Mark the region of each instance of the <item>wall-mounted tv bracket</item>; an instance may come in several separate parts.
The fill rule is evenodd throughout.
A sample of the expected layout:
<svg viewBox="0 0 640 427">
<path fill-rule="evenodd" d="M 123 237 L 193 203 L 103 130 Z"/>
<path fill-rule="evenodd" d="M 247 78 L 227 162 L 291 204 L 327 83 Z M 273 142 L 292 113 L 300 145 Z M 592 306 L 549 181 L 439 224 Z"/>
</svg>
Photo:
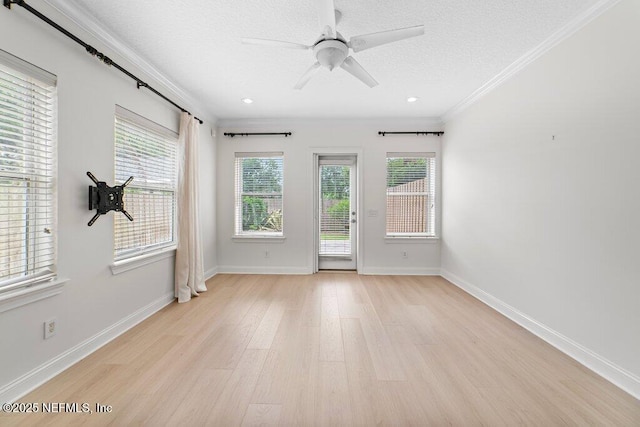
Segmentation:
<svg viewBox="0 0 640 427">
<path fill-rule="evenodd" d="M 123 184 L 118 186 L 110 187 L 104 182 L 98 180 L 91 172 L 87 172 L 88 176 L 97 186 L 89 186 L 89 210 L 98 210 L 93 217 L 88 223 L 88 226 L 92 226 L 99 216 L 103 215 L 112 210 L 123 213 L 131 222 L 135 219 L 124 209 L 123 196 L 125 187 L 133 180 L 133 175 Z"/>
</svg>

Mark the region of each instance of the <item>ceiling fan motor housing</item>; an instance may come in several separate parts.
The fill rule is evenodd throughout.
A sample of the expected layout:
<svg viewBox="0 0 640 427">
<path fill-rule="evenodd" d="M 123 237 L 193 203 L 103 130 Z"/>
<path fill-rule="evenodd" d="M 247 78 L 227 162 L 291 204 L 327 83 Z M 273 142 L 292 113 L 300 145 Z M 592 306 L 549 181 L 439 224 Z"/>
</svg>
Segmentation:
<svg viewBox="0 0 640 427">
<path fill-rule="evenodd" d="M 317 43 L 313 48 L 314 53 L 318 62 L 323 66 L 327 68 L 331 71 L 335 68 L 340 66 L 348 55 L 349 47 L 342 41 L 334 39 L 324 40 Z"/>
</svg>

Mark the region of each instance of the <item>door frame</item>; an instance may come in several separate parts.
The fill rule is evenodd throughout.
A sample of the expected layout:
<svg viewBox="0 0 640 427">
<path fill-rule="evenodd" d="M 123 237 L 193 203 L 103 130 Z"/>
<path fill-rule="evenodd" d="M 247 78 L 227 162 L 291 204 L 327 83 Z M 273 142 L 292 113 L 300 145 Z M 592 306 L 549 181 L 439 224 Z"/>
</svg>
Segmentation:
<svg viewBox="0 0 640 427">
<path fill-rule="evenodd" d="M 356 272 L 361 271 L 364 252 L 363 237 L 362 209 L 363 209 L 363 155 L 361 147 L 313 147 L 309 149 L 309 159 L 312 163 L 310 170 L 311 175 L 309 182 L 312 186 L 309 192 L 308 204 L 311 207 L 310 218 L 312 226 L 308 232 L 308 241 L 311 242 L 312 247 L 309 253 L 309 264 L 312 268 L 313 275 L 318 272 L 319 251 L 320 235 L 319 230 L 320 226 L 319 221 L 319 197 L 317 197 L 319 186 L 319 158 L 325 156 L 351 156 L 355 157 L 356 180 L 356 240 L 354 243 L 356 246 Z"/>
</svg>

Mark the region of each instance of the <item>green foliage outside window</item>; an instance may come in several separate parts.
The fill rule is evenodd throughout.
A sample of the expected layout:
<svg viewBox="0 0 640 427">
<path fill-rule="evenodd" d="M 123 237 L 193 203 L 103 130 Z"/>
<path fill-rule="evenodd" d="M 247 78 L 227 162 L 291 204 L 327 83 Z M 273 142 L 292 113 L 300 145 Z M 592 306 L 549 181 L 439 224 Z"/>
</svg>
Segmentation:
<svg viewBox="0 0 640 427">
<path fill-rule="evenodd" d="M 338 202 L 332 206 L 327 209 L 327 213 L 328 213 L 330 217 L 336 220 L 343 220 L 348 219 L 349 215 L 350 202 L 349 199 L 343 199 Z"/>
<path fill-rule="evenodd" d="M 242 200 L 243 204 L 242 215 L 242 227 L 243 231 L 253 231 L 260 230 L 261 226 L 267 217 L 268 215 L 266 203 L 260 198 L 248 196 L 243 196 Z"/>
</svg>

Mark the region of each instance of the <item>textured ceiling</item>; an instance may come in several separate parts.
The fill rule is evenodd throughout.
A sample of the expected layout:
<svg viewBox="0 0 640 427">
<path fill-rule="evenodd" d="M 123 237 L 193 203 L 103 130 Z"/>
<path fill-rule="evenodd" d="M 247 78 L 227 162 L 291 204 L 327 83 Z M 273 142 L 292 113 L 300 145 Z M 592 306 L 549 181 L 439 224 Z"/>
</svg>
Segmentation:
<svg viewBox="0 0 640 427">
<path fill-rule="evenodd" d="M 96 21 L 84 24 L 89 28 L 99 26 L 154 67 L 217 118 L 425 117 L 440 117 L 518 59 L 598 1 L 595 0 L 335 0 L 335 6 L 343 13 L 338 29 L 344 37 L 421 24 L 425 24 L 425 35 L 353 54 L 363 67 L 380 83 L 372 90 L 339 68 L 331 72 L 322 68 L 303 90 L 297 92 L 292 86 L 314 61 L 311 51 L 271 48 L 240 44 L 241 37 L 265 38 L 312 44 L 320 34 L 315 0 L 208 0 L 109 0 L 47 0 L 61 10 L 73 6 Z M 245 96 L 256 100 L 251 106 L 240 102 Z M 418 96 L 420 101 L 411 104 L 406 102 L 407 96 Z"/>
</svg>

